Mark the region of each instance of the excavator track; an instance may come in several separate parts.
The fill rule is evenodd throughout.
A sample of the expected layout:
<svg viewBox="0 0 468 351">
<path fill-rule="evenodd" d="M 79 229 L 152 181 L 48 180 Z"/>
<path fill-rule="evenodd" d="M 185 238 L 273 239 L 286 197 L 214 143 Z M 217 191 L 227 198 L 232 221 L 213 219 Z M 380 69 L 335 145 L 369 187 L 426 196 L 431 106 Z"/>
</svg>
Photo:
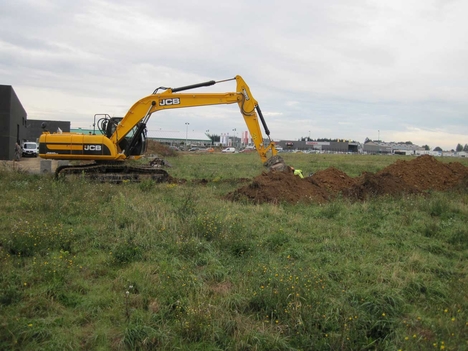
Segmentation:
<svg viewBox="0 0 468 351">
<path fill-rule="evenodd" d="M 144 180 L 150 179 L 158 183 L 167 182 L 170 178 L 169 174 L 165 171 L 161 169 L 147 166 L 131 166 L 127 164 L 103 163 L 92 163 L 94 164 L 74 165 L 66 165 L 58 167 L 55 172 L 56 179 L 70 178 L 74 176 L 97 182 L 108 183 L 140 182 Z"/>
</svg>

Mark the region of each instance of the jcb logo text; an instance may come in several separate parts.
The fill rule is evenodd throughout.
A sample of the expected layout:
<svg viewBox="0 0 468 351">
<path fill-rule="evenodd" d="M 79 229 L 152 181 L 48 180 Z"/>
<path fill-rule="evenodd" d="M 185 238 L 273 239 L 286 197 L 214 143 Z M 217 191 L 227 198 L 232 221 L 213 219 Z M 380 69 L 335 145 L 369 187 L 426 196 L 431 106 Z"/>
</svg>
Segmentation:
<svg viewBox="0 0 468 351">
<path fill-rule="evenodd" d="M 180 99 L 178 98 L 169 98 L 167 99 L 163 99 L 159 101 L 160 106 L 163 106 L 176 105 L 180 104 Z"/>
<path fill-rule="evenodd" d="M 84 151 L 101 151 L 101 145 L 85 145 L 84 147 Z"/>
</svg>

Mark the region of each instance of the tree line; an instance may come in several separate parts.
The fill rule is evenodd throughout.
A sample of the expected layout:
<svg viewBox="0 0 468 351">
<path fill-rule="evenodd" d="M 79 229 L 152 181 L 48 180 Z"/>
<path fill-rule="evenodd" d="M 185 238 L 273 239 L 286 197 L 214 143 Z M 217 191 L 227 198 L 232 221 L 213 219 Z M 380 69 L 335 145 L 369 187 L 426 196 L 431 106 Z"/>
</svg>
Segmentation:
<svg viewBox="0 0 468 351">
<path fill-rule="evenodd" d="M 462 144 L 458 143 L 455 149 L 450 150 L 450 151 L 455 152 L 460 152 L 465 151 L 463 152 L 468 152 L 468 144 L 466 144 L 463 146 Z M 438 146 L 433 149 L 433 151 L 443 152 L 442 151 L 444 150 Z M 430 150 L 430 146 L 426 145 L 421 146 L 426 150 Z"/>
<path fill-rule="evenodd" d="M 463 145 L 459 143 L 458 143 L 455 149 L 450 150 L 450 151 L 455 152 L 460 152 L 465 151 L 463 152 L 468 152 L 468 144 Z M 368 138 L 366 138 L 364 142 L 364 143 L 371 142 L 380 142 L 380 140 L 372 140 Z M 412 145 L 414 144 L 410 141 L 405 141 L 407 142 L 398 142 L 395 144 L 405 144 Z M 438 146 L 433 149 L 433 151 L 443 152 L 442 151 L 444 150 L 440 147 Z M 425 149 L 427 151 L 431 150 L 430 146 L 428 145 L 422 145 L 421 147 Z M 395 142 L 390 142 L 393 143 Z"/>
</svg>

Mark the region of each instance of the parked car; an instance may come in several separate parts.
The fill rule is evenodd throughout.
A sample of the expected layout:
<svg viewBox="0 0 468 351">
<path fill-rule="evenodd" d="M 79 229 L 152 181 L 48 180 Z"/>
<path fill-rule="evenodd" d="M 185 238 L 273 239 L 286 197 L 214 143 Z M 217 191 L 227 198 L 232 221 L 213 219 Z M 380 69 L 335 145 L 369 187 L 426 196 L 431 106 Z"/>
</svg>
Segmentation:
<svg viewBox="0 0 468 351">
<path fill-rule="evenodd" d="M 37 157 L 39 153 L 38 146 L 39 145 L 35 142 L 24 142 L 22 146 L 22 156 L 28 156 Z"/>
<path fill-rule="evenodd" d="M 224 149 L 223 148 L 222 153 L 235 153 L 236 151 L 237 150 L 233 147 L 229 147 Z"/>
</svg>

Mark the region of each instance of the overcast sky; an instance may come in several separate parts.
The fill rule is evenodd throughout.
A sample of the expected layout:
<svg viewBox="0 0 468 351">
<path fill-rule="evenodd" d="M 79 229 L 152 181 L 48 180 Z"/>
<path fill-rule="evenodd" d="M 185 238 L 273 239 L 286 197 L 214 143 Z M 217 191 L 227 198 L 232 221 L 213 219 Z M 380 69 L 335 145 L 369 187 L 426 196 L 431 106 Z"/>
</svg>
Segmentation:
<svg viewBox="0 0 468 351">
<path fill-rule="evenodd" d="M 220 80 L 242 75 L 262 110 L 274 140 L 297 139 L 301 137 L 353 139 L 362 142 L 367 138 L 388 141 L 411 141 L 416 144 L 451 149 L 468 141 L 468 1 L 464 0 L 303 0 L 172 1 L 74 0 L 0 0 L 0 84 L 12 85 L 30 119 L 70 120 L 73 128 L 89 128 L 96 112 L 122 117 L 134 103 L 160 86 L 178 87 L 210 80 Z M 186 132 L 186 122 L 190 123 L 189 132 L 232 133 L 247 130 L 236 104 L 214 107 L 202 107 L 156 112 L 150 119 L 148 130 Z M 196 90 L 200 92 L 235 92 L 235 81 Z"/>
</svg>

